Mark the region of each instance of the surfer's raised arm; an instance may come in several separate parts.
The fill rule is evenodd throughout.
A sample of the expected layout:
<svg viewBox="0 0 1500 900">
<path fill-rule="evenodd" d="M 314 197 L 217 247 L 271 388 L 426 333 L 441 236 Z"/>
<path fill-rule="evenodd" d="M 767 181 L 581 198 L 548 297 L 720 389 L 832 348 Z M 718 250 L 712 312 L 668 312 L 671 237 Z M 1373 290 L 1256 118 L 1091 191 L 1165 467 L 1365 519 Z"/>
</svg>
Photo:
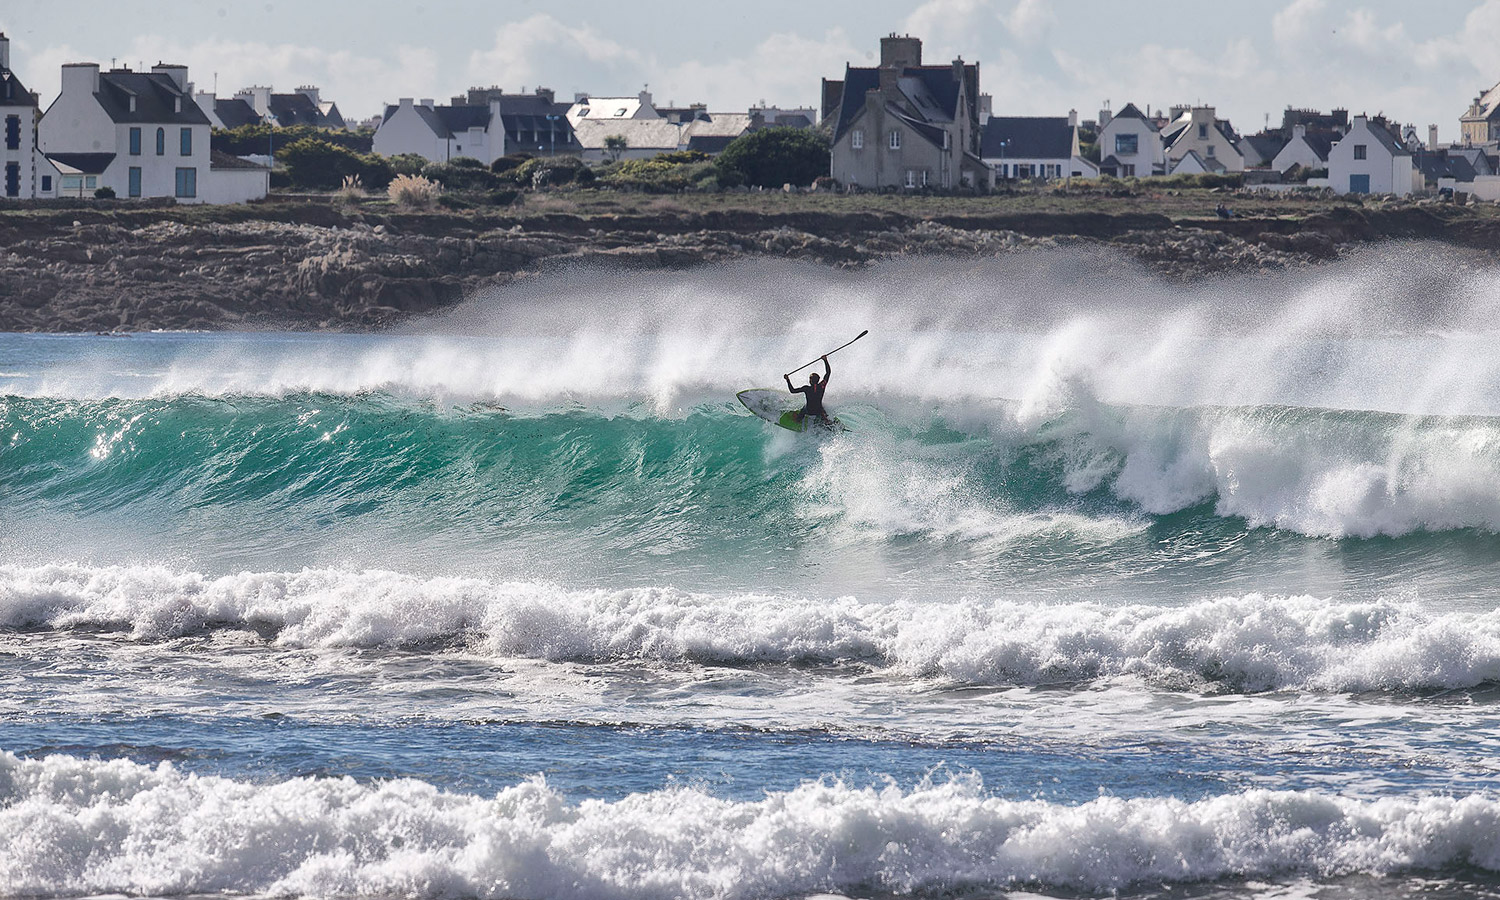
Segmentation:
<svg viewBox="0 0 1500 900">
<path fill-rule="evenodd" d="M 825 388 L 831 375 L 831 367 L 827 355 L 820 357 L 824 364 L 825 370 L 823 381 Z"/>
<path fill-rule="evenodd" d="M 793 393 L 797 393 L 798 389 L 794 387 L 790 379 L 790 374 L 784 374 L 784 378 L 786 382 L 789 392 Z"/>
</svg>

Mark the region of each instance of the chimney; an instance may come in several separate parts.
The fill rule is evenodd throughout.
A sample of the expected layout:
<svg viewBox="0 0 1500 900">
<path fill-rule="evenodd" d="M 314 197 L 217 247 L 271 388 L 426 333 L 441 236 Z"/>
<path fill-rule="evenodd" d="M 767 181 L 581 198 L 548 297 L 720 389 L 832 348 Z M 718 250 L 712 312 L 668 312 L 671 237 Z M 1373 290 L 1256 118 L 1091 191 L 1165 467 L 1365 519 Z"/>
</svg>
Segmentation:
<svg viewBox="0 0 1500 900">
<path fill-rule="evenodd" d="M 152 67 L 152 74 L 168 76 L 174 83 L 178 91 L 186 91 L 188 81 L 188 70 L 187 66 L 159 63 Z"/>
<path fill-rule="evenodd" d="M 434 106 L 434 100 L 431 98 L 424 98 L 420 100 L 420 105 L 431 110 Z"/>
<path fill-rule="evenodd" d="M 1429 124 L 1427 149 L 1433 151 L 1437 150 L 1438 144 L 1438 126 L 1435 124 Z"/>
<path fill-rule="evenodd" d="M 1099 111 L 1098 126 L 1101 129 L 1107 126 L 1113 118 L 1112 112 L 1107 105 Z"/>
<path fill-rule="evenodd" d="M 555 103 L 555 91 L 549 88 L 539 87 L 536 90 L 536 96 L 542 98 L 546 103 L 551 104 Z"/>
<path fill-rule="evenodd" d="M 398 108 L 414 108 L 414 98 L 400 98 L 398 101 Z"/>
<path fill-rule="evenodd" d="M 981 125 L 986 124 L 993 114 L 993 95 L 981 93 L 978 98 L 978 114 Z"/>
<path fill-rule="evenodd" d="M 653 98 L 649 91 L 643 89 L 638 96 L 642 107 L 649 108 L 653 108 Z"/>
<path fill-rule="evenodd" d="M 961 57 L 953 59 L 952 65 L 952 78 L 955 83 L 962 83 L 964 74 L 964 64 Z"/>
<path fill-rule="evenodd" d="M 62 93 L 66 94 L 74 92 L 79 93 L 93 94 L 98 92 L 100 86 L 99 82 L 100 66 L 95 63 L 75 63 L 62 66 Z"/>
<path fill-rule="evenodd" d="M 881 39 L 881 68 L 894 67 L 898 69 L 921 66 L 921 39 L 908 36 L 898 36 L 893 33 Z"/>
<path fill-rule="evenodd" d="M 898 81 L 901 74 L 901 69 L 887 66 L 883 66 L 878 70 L 879 86 L 879 92 L 893 98 L 897 92 Z"/>
<path fill-rule="evenodd" d="M 239 90 L 234 97 L 245 102 L 259 115 L 263 117 L 269 116 L 269 99 L 272 88 L 261 86 L 252 86 Z"/>
<path fill-rule="evenodd" d="M 0 70 L 8 70 L 10 67 L 10 53 L 9 40 L 3 32 L 0 32 Z"/>
<path fill-rule="evenodd" d="M 1079 115 L 1077 109 L 1070 109 L 1068 118 L 1069 126 L 1076 129 L 1079 125 Z"/>
<path fill-rule="evenodd" d="M 1306 125 L 1302 123 L 1298 123 L 1293 125 L 1293 139 L 1305 137 L 1306 133 Z"/>
<path fill-rule="evenodd" d="M 314 106 L 320 106 L 321 102 L 320 97 L 320 87 L 309 85 L 305 85 L 297 87 L 296 93 L 306 96 Z"/>
</svg>

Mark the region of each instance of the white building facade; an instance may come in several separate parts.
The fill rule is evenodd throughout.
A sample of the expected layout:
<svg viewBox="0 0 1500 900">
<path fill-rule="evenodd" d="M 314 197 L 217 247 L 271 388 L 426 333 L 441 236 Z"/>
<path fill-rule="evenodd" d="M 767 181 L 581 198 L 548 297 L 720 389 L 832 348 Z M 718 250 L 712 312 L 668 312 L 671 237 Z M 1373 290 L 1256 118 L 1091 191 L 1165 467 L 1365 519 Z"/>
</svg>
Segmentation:
<svg viewBox="0 0 1500 900">
<path fill-rule="evenodd" d="M 43 157 L 37 146 L 37 127 L 39 112 L 36 96 L 29 91 L 10 68 L 10 50 L 8 38 L 0 32 L 0 196 L 10 199 L 25 199 L 54 196 L 57 188 L 58 173 Z"/>
<path fill-rule="evenodd" d="M 1101 113 L 1101 125 L 1097 145 L 1101 160 L 1100 173 L 1116 177 L 1147 177 L 1165 173 L 1165 153 L 1161 135 L 1155 124 L 1151 121 L 1131 102 L 1115 114 Z"/>
<path fill-rule="evenodd" d="M 1329 182 L 1334 191 L 1342 193 L 1407 195 L 1421 188 L 1421 173 L 1415 166 L 1412 153 L 1399 143 L 1393 135 L 1378 123 L 1372 123 L 1367 116 L 1355 116 L 1349 132 L 1330 149 L 1328 161 Z"/>
</svg>

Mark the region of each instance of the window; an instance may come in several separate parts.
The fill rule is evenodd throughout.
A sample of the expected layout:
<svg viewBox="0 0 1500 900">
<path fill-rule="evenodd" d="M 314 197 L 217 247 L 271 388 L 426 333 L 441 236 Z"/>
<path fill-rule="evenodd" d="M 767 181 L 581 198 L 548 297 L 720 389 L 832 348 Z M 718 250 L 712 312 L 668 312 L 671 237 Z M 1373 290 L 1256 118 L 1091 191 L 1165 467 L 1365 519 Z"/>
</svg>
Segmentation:
<svg viewBox="0 0 1500 900">
<path fill-rule="evenodd" d="M 851 132 L 851 148 L 857 150 L 862 149 L 864 145 L 864 135 L 862 130 L 856 129 Z"/>
<path fill-rule="evenodd" d="M 130 167 L 128 171 L 128 196 L 134 198 L 138 198 L 142 196 L 142 169 L 139 167 Z"/>
<path fill-rule="evenodd" d="M 929 175 L 927 170 L 923 170 L 920 176 L 920 180 L 921 186 L 926 187 L 929 182 Z"/>
<path fill-rule="evenodd" d="M 627 112 L 627 108 L 618 108 L 613 115 L 616 117 L 623 117 Z"/>
<path fill-rule="evenodd" d="M 156 132 L 156 145 L 155 149 L 156 155 L 161 156 L 165 155 L 165 133 L 164 128 L 158 128 Z"/>
<path fill-rule="evenodd" d="M 1208 127 L 1206 123 L 1198 124 L 1198 135 L 1199 139 L 1206 139 L 1207 135 Z"/>
<path fill-rule="evenodd" d="M 48 175 L 44 175 L 41 179 L 41 191 L 44 193 L 51 193 L 52 189 L 52 176 Z"/>
<path fill-rule="evenodd" d="M 5 167 L 4 183 L 5 193 L 6 197 L 18 197 L 20 194 L 20 164 L 17 162 L 8 162 Z"/>
<path fill-rule="evenodd" d="M 129 155 L 136 156 L 141 155 L 142 147 L 142 136 L 140 127 L 131 127 L 129 130 Z"/>
<path fill-rule="evenodd" d="M 1216 147 L 1211 144 L 1206 147 L 1206 156 L 1211 159 L 1215 157 L 1216 153 Z"/>
<path fill-rule="evenodd" d="M 583 118 L 588 116 L 591 110 L 587 107 L 583 107 L 579 112 L 579 117 Z"/>
<path fill-rule="evenodd" d="M 175 196 L 179 198 L 196 198 L 196 168 L 177 168 L 176 175 Z"/>
<path fill-rule="evenodd" d="M 5 128 L 5 138 L 6 148 L 10 150 L 19 150 L 21 145 L 21 120 L 19 115 L 11 115 L 6 117 Z"/>
<path fill-rule="evenodd" d="M 97 176 L 93 175 L 88 175 L 85 179 L 85 188 L 93 189 L 97 187 Z"/>
<path fill-rule="evenodd" d="M 1138 153 L 1138 146 L 1139 136 L 1136 134 L 1120 134 L 1115 136 L 1115 154 L 1134 154 Z"/>
<path fill-rule="evenodd" d="M 1123 164 L 1120 168 L 1120 177 L 1134 177 L 1136 174 L 1136 167 L 1132 164 Z"/>
<path fill-rule="evenodd" d="M 63 175 L 61 185 L 63 192 L 76 192 L 78 196 L 82 196 L 83 184 L 83 177 L 80 175 Z"/>
<path fill-rule="evenodd" d="M 914 170 L 908 169 L 905 173 L 905 186 L 908 188 L 912 188 L 916 187 L 916 174 Z"/>
<path fill-rule="evenodd" d="M 890 149 L 900 149 L 901 145 L 901 132 L 898 130 L 892 130 L 889 134 L 888 141 Z"/>
<path fill-rule="evenodd" d="M 1367 145 L 1359 144 L 1355 144 L 1353 147 L 1353 158 L 1356 160 L 1363 160 L 1367 159 Z"/>
<path fill-rule="evenodd" d="M 190 128 L 185 127 L 180 129 L 180 155 L 185 156 L 191 156 L 193 149 L 192 132 Z"/>
</svg>

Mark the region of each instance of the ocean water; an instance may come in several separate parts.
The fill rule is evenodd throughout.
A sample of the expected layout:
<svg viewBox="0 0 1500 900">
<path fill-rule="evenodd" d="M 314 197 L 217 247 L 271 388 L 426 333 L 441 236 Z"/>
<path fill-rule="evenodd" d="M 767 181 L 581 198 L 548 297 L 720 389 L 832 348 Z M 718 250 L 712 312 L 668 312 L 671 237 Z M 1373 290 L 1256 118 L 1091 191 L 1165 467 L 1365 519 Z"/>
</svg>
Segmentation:
<svg viewBox="0 0 1500 900">
<path fill-rule="evenodd" d="M 766 262 L 674 273 L 559 271 L 472 300 L 453 313 L 380 334 L 0 335 L 0 895 L 594 898 L 1016 897 L 1500 897 L 1500 271 L 1432 246 L 1386 246 L 1317 270 L 1166 285 L 1111 256 L 1070 249 L 981 262 L 910 260 L 855 273 Z M 828 404 L 852 430 L 822 437 L 778 431 L 737 406 L 734 390 L 758 386 L 868 327 L 871 335 L 834 357 Z"/>
</svg>

